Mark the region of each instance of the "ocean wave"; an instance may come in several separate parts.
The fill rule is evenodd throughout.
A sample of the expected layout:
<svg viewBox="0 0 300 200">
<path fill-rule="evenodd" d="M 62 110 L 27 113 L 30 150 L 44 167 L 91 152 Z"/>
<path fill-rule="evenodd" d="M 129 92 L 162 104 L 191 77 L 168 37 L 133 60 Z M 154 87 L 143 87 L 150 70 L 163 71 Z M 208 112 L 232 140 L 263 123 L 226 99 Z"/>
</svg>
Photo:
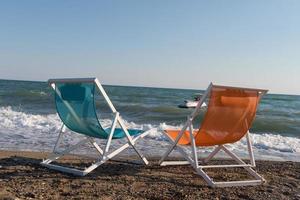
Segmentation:
<svg viewBox="0 0 300 200">
<path fill-rule="evenodd" d="M 265 99 L 268 100 L 282 102 L 294 102 L 295 100 L 299 100 L 300 98 L 300 96 L 298 95 L 276 95 L 272 94 L 274 95 L 267 95 Z"/>
<path fill-rule="evenodd" d="M 33 98 L 46 97 L 50 96 L 50 93 L 46 93 L 45 91 L 39 90 L 15 90 L 17 91 L 13 91 L 7 94 L 7 95 L 21 98 Z"/>
<path fill-rule="evenodd" d="M 29 114 L 21 111 L 17 111 L 12 109 L 13 108 L 9 106 L 7 107 L 0 107 L 0 125 L 1 129 L 14 129 L 18 130 L 19 129 L 34 128 L 40 130 L 40 129 L 44 130 L 48 130 L 57 129 L 58 126 L 61 125 L 61 121 L 60 123 L 57 114 L 41 115 Z"/>
<path fill-rule="evenodd" d="M 20 110 L 15 110 L 11 107 L 0 107 L 0 149 L 10 149 L 14 148 L 20 150 L 43 150 L 50 151 L 54 144 L 62 124 L 57 114 L 39 115 L 33 114 L 29 114 Z M 300 138 L 288 137 L 271 133 L 264 133 L 262 134 L 254 133 L 250 135 L 253 139 L 254 150 L 262 159 L 267 158 L 300 161 Z M 153 152 L 150 154 L 158 156 L 162 154 L 167 145 L 165 136 L 163 134 L 163 129 L 180 129 L 183 125 L 174 126 L 164 123 L 158 125 L 148 124 L 139 124 L 125 120 L 125 125 L 131 129 L 141 129 L 149 133 L 147 139 L 143 140 L 142 147 L 145 152 Z M 246 155 L 247 149 L 246 140 L 242 140 L 228 147 L 235 151 L 239 154 Z M 109 127 L 112 123 L 112 119 L 101 119 L 100 121 L 103 127 Z M 76 138 L 71 135 L 67 138 L 67 141 L 76 141 Z M 152 147 L 155 143 L 156 147 Z"/>
</svg>

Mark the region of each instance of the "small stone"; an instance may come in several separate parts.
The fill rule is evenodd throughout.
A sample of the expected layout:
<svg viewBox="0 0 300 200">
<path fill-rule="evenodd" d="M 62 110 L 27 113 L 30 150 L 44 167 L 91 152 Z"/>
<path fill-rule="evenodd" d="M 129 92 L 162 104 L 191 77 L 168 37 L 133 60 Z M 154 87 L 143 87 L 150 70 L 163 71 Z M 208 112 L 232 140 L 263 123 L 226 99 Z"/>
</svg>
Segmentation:
<svg viewBox="0 0 300 200">
<path fill-rule="evenodd" d="M 29 192 L 25 194 L 25 196 L 31 198 L 35 198 L 35 195 L 33 193 Z"/>
</svg>

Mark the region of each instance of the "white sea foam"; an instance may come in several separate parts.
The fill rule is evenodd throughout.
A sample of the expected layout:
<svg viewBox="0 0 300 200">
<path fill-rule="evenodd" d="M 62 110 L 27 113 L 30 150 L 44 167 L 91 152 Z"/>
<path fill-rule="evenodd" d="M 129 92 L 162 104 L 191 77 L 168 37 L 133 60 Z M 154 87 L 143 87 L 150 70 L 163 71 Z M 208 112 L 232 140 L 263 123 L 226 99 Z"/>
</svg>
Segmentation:
<svg viewBox="0 0 300 200">
<path fill-rule="evenodd" d="M 0 149 L 21 150 L 50 151 L 52 148 L 58 135 L 58 133 L 62 124 L 59 118 L 56 114 L 40 115 L 36 115 L 14 110 L 10 107 L 0 107 Z M 273 134 L 264 133 L 266 134 L 252 134 L 254 150 L 257 158 L 264 159 L 287 160 L 300 161 L 300 139 Z M 180 129 L 182 126 L 173 126 L 163 123 L 159 125 L 143 124 L 137 124 L 133 122 L 129 122 L 125 121 L 126 127 L 134 129 L 141 129 L 149 132 L 148 137 L 139 142 L 139 147 L 143 150 L 146 155 L 155 156 L 159 156 L 166 150 L 167 146 L 166 138 L 162 133 L 164 129 Z M 247 155 L 246 140 L 241 140 L 241 141 L 229 146 L 235 152 L 240 155 L 245 156 Z M 64 141 L 74 143 L 80 139 L 80 136 L 75 138 L 73 134 L 68 134 Z M 112 124 L 112 119 L 105 119 L 100 121 L 104 127 L 108 127 Z M 208 152 L 207 150 L 201 149 L 199 151 L 204 154 Z M 115 143 L 115 145 L 119 145 L 122 141 L 120 140 Z"/>
<path fill-rule="evenodd" d="M 45 115 L 37 115 L 29 114 L 22 112 L 18 111 L 14 111 L 11 107 L 0 107 L 0 125 L 1 129 L 16 129 L 16 131 L 19 129 L 33 128 L 37 130 L 50 131 L 54 129 L 55 130 L 61 123 L 58 118 L 57 115 L 53 114 Z"/>
<path fill-rule="evenodd" d="M 32 90 L 28 91 L 32 94 L 39 94 L 41 96 L 47 96 L 47 93 L 43 91 L 39 91 Z"/>
</svg>

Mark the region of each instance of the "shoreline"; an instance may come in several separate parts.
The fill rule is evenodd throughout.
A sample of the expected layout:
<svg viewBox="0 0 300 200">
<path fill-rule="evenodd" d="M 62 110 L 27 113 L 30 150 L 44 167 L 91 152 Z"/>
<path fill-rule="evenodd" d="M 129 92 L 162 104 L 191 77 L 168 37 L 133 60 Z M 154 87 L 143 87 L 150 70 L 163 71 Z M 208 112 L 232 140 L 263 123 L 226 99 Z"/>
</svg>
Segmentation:
<svg viewBox="0 0 300 200">
<path fill-rule="evenodd" d="M 33 150 L 23 149 L 7 148 L 1 149 L 1 146 L 0 148 L 0 160 L 2 155 L 9 154 L 9 155 L 14 154 L 19 155 L 17 154 L 25 155 L 28 153 L 29 155 L 33 153 L 37 155 L 34 156 L 39 156 L 42 160 L 42 155 L 45 156 L 52 152 L 52 150 L 45 150 L 47 149 L 42 150 L 38 150 L 32 149 Z M 271 155 L 271 154 L 267 157 L 260 157 L 256 155 L 258 153 L 255 153 L 255 161 L 260 161 L 281 162 L 291 162 L 300 163 L 300 159 L 288 159 L 281 157 L 276 157 Z M 150 156 L 145 154 L 145 151 L 144 155 L 146 155 L 147 159 L 151 161 L 157 161 L 162 157 L 155 155 Z M 225 155 L 217 155 L 215 158 L 218 160 L 223 160 L 232 159 L 229 157 L 222 157 Z M 123 159 L 127 160 L 128 158 L 135 157 L 136 154 L 131 154 L 120 157 L 124 157 Z M 74 154 L 72 155 L 77 156 L 86 157 L 90 155 L 87 155 L 83 152 L 82 152 L 78 154 Z M 97 158 L 97 153 L 92 153 L 89 158 L 92 159 Z M 182 158 L 178 153 L 178 156 L 174 156 L 170 158 L 176 160 L 177 160 Z M 246 157 L 239 155 L 241 159 L 245 160 L 249 160 L 248 155 L 246 155 Z M 203 158 L 209 155 L 209 153 L 207 153 L 202 155 Z"/>
<path fill-rule="evenodd" d="M 84 177 L 78 177 L 54 171 L 40 166 L 39 163 L 48 153 L 21 151 L 0 151 L 0 195 L 0 199 L 67 199 L 137 199 L 246 199 L 300 199 L 300 162 L 266 161 L 258 160 L 256 170 L 268 181 L 263 185 L 255 186 L 224 188 L 210 188 L 202 178 L 196 174 L 190 166 L 172 166 L 162 167 L 155 164 L 156 159 L 152 158 L 149 166 L 138 165 L 125 162 L 121 162 L 111 161 L 104 164 L 88 175 Z M 211 170 L 207 170 L 210 175 L 217 180 L 236 180 L 244 177 L 243 170 L 237 169 L 215 169 Z M 72 156 L 67 156 L 60 161 L 65 164 L 70 164 L 74 166 L 82 166 L 89 163 L 91 159 L 85 159 Z M 214 163 L 228 162 L 226 160 L 213 160 Z"/>
</svg>

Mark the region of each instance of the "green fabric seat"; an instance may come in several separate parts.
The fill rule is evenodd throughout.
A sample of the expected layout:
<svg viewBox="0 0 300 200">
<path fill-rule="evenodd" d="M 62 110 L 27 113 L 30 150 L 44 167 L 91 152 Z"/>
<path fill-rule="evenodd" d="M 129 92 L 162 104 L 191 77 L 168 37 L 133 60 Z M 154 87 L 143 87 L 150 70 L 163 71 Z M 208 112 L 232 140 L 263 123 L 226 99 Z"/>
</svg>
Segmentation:
<svg viewBox="0 0 300 200">
<path fill-rule="evenodd" d="M 110 128 L 104 129 L 101 125 L 99 121 L 96 113 L 95 104 L 95 83 L 56 83 L 55 88 L 55 98 L 56 108 L 59 116 L 65 125 L 71 130 L 78 133 L 88 136 L 103 139 L 107 139 L 110 132 Z M 126 136 L 123 130 L 117 127 L 114 132 L 113 139 L 118 139 L 123 138 Z M 137 135 L 143 132 L 142 130 L 130 129 L 128 131 L 130 135 Z"/>
<path fill-rule="evenodd" d="M 120 128 L 116 128 L 114 134 L 113 138 L 116 139 L 122 138 L 126 137 L 125 132 Z M 144 131 L 142 130 L 132 129 L 128 129 L 129 135 L 133 136 L 138 135 Z M 111 129 L 112 128 L 109 128 L 105 129 L 106 132 L 109 133 Z"/>
</svg>

